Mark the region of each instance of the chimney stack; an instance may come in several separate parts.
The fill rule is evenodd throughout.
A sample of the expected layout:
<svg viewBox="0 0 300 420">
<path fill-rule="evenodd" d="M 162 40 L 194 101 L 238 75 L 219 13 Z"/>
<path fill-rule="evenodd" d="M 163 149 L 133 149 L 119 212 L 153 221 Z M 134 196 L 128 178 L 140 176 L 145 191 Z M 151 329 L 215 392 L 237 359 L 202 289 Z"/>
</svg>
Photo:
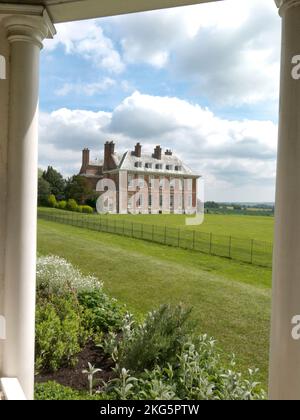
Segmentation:
<svg viewBox="0 0 300 420">
<path fill-rule="evenodd" d="M 140 143 L 138 142 L 135 146 L 134 154 L 135 156 L 140 158 L 141 156 L 141 151 L 142 147 Z"/>
<path fill-rule="evenodd" d="M 165 155 L 170 156 L 172 156 L 172 150 L 171 149 L 167 149 L 165 152 Z"/>
<path fill-rule="evenodd" d="M 82 150 L 82 164 L 81 173 L 85 171 L 90 162 L 90 150 L 87 148 L 86 148 Z"/>
<path fill-rule="evenodd" d="M 162 154 L 162 150 L 160 145 L 157 145 L 154 150 L 154 152 L 153 157 L 159 160 L 161 160 Z"/>
<path fill-rule="evenodd" d="M 114 169 L 115 164 L 114 163 L 112 156 L 114 153 L 115 149 L 115 145 L 113 141 L 107 141 L 104 146 L 104 164 L 103 169 L 105 170 Z"/>
</svg>

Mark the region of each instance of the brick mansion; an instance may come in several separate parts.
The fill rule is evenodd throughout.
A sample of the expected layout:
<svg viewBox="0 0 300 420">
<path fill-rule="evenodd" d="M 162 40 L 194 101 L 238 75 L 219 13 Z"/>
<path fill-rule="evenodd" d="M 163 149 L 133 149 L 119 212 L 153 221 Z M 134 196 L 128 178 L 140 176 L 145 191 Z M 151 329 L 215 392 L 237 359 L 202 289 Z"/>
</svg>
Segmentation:
<svg viewBox="0 0 300 420">
<path fill-rule="evenodd" d="M 102 205 L 101 211 L 123 214 L 131 213 L 154 214 L 166 213 L 187 214 L 195 214 L 197 209 L 197 181 L 200 176 L 196 174 L 181 160 L 169 150 L 162 151 L 161 146 L 156 146 L 153 153 L 142 153 L 142 145 L 138 142 L 133 149 L 122 153 L 116 153 L 114 141 L 107 141 L 104 146 L 104 155 L 102 161 L 91 161 L 89 148 L 82 151 L 82 165 L 79 175 L 85 177 L 90 187 L 98 194 Z"/>
</svg>

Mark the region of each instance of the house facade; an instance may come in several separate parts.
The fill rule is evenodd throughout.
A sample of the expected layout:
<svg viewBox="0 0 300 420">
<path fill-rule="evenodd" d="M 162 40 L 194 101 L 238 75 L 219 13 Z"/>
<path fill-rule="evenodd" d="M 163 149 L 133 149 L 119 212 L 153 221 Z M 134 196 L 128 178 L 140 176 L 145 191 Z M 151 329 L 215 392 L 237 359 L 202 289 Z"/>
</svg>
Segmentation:
<svg viewBox="0 0 300 420">
<path fill-rule="evenodd" d="M 195 214 L 197 210 L 197 181 L 200 176 L 196 174 L 180 159 L 170 150 L 163 151 L 161 146 L 156 146 L 153 153 L 143 153 L 141 144 L 137 143 L 134 148 L 123 153 L 118 153 L 115 149 L 115 142 L 107 141 L 104 146 L 104 156 L 102 161 L 91 161 L 89 148 L 82 151 L 82 166 L 79 174 L 87 179 L 89 185 L 99 196 L 96 209 L 101 213 L 114 213 L 125 214 L 129 213 L 138 214 L 158 214 L 162 213 L 185 214 Z"/>
</svg>

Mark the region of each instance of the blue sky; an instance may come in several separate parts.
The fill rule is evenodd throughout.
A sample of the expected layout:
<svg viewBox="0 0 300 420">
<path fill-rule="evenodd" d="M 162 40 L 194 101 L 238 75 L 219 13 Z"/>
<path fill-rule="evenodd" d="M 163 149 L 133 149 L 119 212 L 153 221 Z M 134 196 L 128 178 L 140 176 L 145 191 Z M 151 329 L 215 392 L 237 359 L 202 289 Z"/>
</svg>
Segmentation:
<svg viewBox="0 0 300 420">
<path fill-rule="evenodd" d="M 221 3 L 202 5 L 57 25 L 57 34 L 54 40 L 46 41 L 41 60 L 41 79 L 40 166 L 51 164 L 68 176 L 79 171 L 82 147 L 90 147 L 94 156 L 100 156 L 105 139 L 114 139 L 120 151 L 130 148 L 139 140 L 148 151 L 156 144 L 171 148 L 197 172 L 205 176 L 205 199 L 221 201 L 273 201 L 276 159 L 280 40 L 280 20 L 272 0 L 254 0 L 247 2 L 229 0 Z"/>
</svg>

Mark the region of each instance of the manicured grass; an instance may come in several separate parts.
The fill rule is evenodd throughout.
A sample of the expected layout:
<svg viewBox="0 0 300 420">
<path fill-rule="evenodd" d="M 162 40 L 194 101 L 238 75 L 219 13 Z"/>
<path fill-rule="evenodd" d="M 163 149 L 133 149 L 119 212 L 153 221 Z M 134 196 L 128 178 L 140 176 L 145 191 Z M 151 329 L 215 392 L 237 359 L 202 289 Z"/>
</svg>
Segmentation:
<svg viewBox="0 0 300 420">
<path fill-rule="evenodd" d="M 185 225 L 186 215 L 174 215 L 105 215 L 100 217 L 111 219 L 124 220 L 132 222 L 149 224 L 154 225 L 164 225 L 188 229 L 197 230 L 202 232 L 211 233 L 219 235 L 232 236 L 238 238 L 248 238 L 263 241 L 272 242 L 273 240 L 274 218 L 270 216 L 257 216 L 237 215 L 205 214 L 204 223 L 200 225 L 190 226 Z M 49 208 L 40 208 L 40 211 L 49 211 Z M 60 210 L 53 210 L 57 212 Z"/>
<path fill-rule="evenodd" d="M 163 303 L 174 303 L 183 302 L 194 307 L 193 314 L 197 332 L 206 332 L 216 338 L 223 349 L 228 353 L 234 352 L 237 356 L 240 368 L 257 367 L 261 368 L 261 378 L 266 385 L 267 373 L 270 312 L 270 296 L 271 270 L 190 251 L 174 248 L 110 234 L 97 232 L 42 220 L 39 220 L 38 248 L 41 254 L 54 254 L 64 257 L 80 268 L 86 274 L 94 274 L 105 283 L 106 290 L 112 295 L 128 305 L 129 309 L 138 314 L 142 314 Z"/>
<path fill-rule="evenodd" d="M 111 215 L 105 216 L 111 218 L 116 217 L 122 219 L 143 223 L 146 223 L 158 225 L 165 225 L 177 227 L 184 227 L 188 229 L 198 230 L 202 232 L 212 233 L 220 235 L 231 236 L 239 238 L 249 238 L 259 240 L 273 242 L 274 217 L 264 216 L 227 215 L 211 214 L 206 214 L 202 225 L 190 226 L 185 226 L 185 222 L 186 216 L 182 215 Z"/>
</svg>

